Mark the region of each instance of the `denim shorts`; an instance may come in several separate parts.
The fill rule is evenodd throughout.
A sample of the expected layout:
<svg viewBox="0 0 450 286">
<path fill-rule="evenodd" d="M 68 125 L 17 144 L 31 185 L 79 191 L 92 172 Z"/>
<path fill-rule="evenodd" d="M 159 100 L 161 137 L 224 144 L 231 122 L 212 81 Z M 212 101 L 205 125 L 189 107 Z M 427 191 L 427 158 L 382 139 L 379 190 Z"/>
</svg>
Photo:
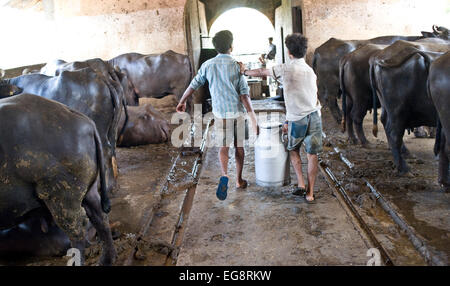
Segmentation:
<svg viewBox="0 0 450 286">
<path fill-rule="evenodd" d="M 317 111 L 308 115 L 302 119 L 298 121 L 289 121 L 288 128 L 288 144 L 287 148 L 289 151 L 296 150 L 300 148 L 302 143 L 304 142 L 306 151 L 309 154 L 317 154 L 323 151 L 322 144 L 322 124 L 321 117 Z"/>
<path fill-rule="evenodd" d="M 248 120 L 243 116 L 237 118 L 231 119 L 222 119 L 215 117 L 214 123 L 216 136 L 216 147 L 228 147 L 236 141 L 237 147 L 243 147 L 243 142 L 249 139 L 249 133 Z"/>
</svg>

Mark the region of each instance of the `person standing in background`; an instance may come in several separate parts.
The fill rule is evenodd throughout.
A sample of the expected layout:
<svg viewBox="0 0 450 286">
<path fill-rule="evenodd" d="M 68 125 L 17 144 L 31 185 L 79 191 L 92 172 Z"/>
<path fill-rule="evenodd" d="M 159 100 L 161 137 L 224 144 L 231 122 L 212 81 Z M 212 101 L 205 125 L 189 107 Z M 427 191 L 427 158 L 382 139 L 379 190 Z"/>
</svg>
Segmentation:
<svg viewBox="0 0 450 286">
<path fill-rule="evenodd" d="M 273 39 L 271 36 L 269 39 L 268 37 L 269 43 L 269 48 L 267 54 L 263 54 L 260 59 L 260 60 L 264 65 L 265 61 L 266 60 L 274 60 L 276 55 L 276 45 L 273 44 Z"/>
</svg>

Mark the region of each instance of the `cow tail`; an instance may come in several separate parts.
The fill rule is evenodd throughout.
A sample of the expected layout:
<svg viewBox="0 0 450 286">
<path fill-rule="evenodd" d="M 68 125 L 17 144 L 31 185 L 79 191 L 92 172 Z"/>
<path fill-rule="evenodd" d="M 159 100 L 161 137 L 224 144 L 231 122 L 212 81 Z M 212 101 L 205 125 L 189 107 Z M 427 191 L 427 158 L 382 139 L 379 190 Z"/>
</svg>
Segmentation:
<svg viewBox="0 0 450 286">
<path fill-rule="evenodd" d="M 120 108 L 121 102 L 119 93 L 115 87 L 110 81 L 109 83 L 109 79 L 105 78 L 105 82 L 108 87 L 110 91 L 110 95 L 112 102 L 112 106 L 114 111 L 113 114 L 113 120 L 108 133 L 108 137 L 109 139 L 114 141 L 113 143 L 111 140 L 111 144 L 114 144 L 117 139 L 117 131 L 116 127 L 118 126 L 120 117 Z"/>
<path fill-rule="evenodd" d="M 123 135 L 124 135 L 129 118 L 126 101 L 126 99 L 124 96 L 122 102 L 123 106 L 125 115 L 125 118 L 123 126 L 121 128 L 118 138 L 117 145 L 120 145 L 123 139 Z"/>
<path fill-rule="evenodd" d="M 102 144 L 97 129 L 94 123 L 94 138 L 96 146 L 97 160 L 97 164 L 99 169 L 100 175 L 100 190 L 101 204 L 102 208 L 105 213 L 109 213 L 111 210 L 111 203 L 108 194 L 106 182 L 105 169 L 105 160 L 104 160 Z"/>
<path fill-rule="evenodd" d="M 343 115 L 341 123 L 341 129 L 342 133 L 345 133 L 346 129 L 347 112 L 347 108 L 346 104 L 347 102 L 345 85 L 344 78 L 344 73 L 345 67 L 347 63 L 345 56 L 341 61 L 339 67 L 339 74 L 340 86 L 342 97 L 342 107 Z"/>
<path fill-rule="evenodd" d="M 437 119 L 437 123 L 436 136 L 435 138 L 434 153 L 436 157 L 440 152 L 442 136 L 441 135 L 442 127 L 441 122 L 438 116 Z"/>
<path fill-rule="evenodd" d="M 315 51 L 313 58 L 312 65 L 313 70 L 317 75 L 317 55 Z"/>
<path fill-rule="evenodd" d="M 370 63 L 369 68 L 369 72 L 370 84 L 372 93 L 373 105 L 373 134 L 376 138 L 377 137 L 378 131 L 377 120 L 378 122 L 377 105 L 377 95 L 376 86 L 375 79 L 376 81 L 375 74 L 375 65 L 376 65 L 375 61 L 370 60 Z"/>
<path fill-rule="evenodd" d="M 424 58 L 424 60 L 427 73 L 429 72 L 430 67 L 432 63 L 432 59 L 428 54 L 421 51 L 416 52 Z"/>
</svg>

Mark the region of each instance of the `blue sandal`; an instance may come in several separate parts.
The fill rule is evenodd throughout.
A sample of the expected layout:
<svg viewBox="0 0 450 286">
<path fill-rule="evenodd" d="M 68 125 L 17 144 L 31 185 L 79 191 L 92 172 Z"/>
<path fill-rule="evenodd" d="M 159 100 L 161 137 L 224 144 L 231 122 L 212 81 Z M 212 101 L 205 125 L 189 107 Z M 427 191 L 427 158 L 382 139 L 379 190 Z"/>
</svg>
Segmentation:
<svg viewBox="0 0 450 286">
<path fill-rule="evenodd" d="M 223 175 L 220 179 L 220 181 L 217 190 L 216 195 L 219 200 L 225 200 L 227 196 L 228 182 L 228 177 L 224 176 Z"/>
</svg>

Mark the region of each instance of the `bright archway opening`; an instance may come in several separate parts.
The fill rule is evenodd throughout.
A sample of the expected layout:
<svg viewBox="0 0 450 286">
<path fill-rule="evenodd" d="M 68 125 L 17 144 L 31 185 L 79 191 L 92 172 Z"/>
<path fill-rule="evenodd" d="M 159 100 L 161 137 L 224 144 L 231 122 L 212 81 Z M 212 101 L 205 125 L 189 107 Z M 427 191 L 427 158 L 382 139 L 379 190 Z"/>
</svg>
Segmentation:
<svg viewBox="0 0 450 286">
<path fill-rule="evenodd" d="M 218 32 L 222 30 L 230 30 L 233 34 L 234 39 L 232 56 L 237 60 L 243 62 L 251 69 L 263 67 L 259 59 L 264 54 L 268 54 L 270 50 L 269 38 L 275 38 L 275 30 L 273 25 L 267 16 L 255 9 L 249 8 L 235 8 L 227 11 L 218 17 L 212 25 L 209 34 L 210 40 Z M 270 79 L 253 78 L 249 78 L 248 81 L 250 87 L 252 99 L 262 98 L 274 96 L 276 92 L 276 85 L 274 81 Z M 274 63 L 274 61 L 267 61 L 266 66 L 269 69 Z"/>
<path fill-rule="evenodd" d="M 211 38 L 218 32 L 222 30 L 229 30 L 234 34 L 233 55 L 237 58 L 241 59 L 245 62 L 257 62 L 260 55 L 268 53 L 269 47 L 268 37 L 275 37 L 275 32 L 274 27 L 269 19 L 262 13 L 255 9 L 249 8 L 235 8 L 227 11 L 218 17 L 212 25 L 209 34 Z"/>
</svg>

